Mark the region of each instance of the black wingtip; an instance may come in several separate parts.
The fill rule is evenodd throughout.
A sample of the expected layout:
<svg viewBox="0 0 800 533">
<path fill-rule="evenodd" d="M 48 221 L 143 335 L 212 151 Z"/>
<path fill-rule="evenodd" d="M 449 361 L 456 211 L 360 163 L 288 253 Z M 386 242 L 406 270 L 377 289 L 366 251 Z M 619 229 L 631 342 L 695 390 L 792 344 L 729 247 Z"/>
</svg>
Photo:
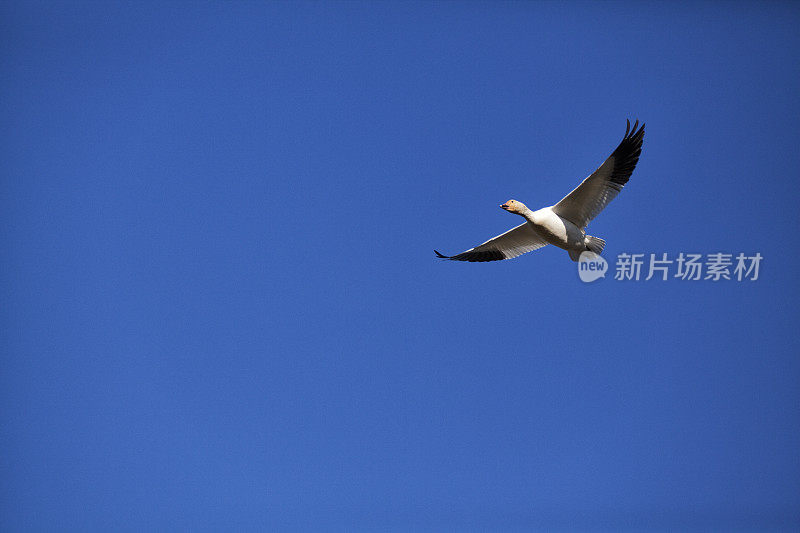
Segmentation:
<svg viewBox="0 0 800 533">
<path fill-rule="evenodd" d="M 448 259 L 451 257 L 442 254 L 436 250 L 434 250 L 434 251 L 437 256 L 438 257 L 444 259 Z"/>
<path fill-rule="evenodd" d="M 627 139 L 632 138 L 637 135 L 643 134 L 645 125 L 645 123 L 642 123 L 641 127 L 638 127 L 639 123 L 638 119 L 636 119 L 632 127 L 629 119 L 626 119 L 626 132 L 623 138 L 623 141 Z"/>
</svg>

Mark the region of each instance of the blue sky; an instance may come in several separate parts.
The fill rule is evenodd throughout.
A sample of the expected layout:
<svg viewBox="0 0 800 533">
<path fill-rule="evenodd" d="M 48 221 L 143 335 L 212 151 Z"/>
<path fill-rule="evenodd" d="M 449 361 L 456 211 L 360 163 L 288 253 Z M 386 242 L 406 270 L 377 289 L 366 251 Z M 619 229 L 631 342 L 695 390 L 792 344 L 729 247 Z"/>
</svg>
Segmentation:
<svg viewBox="0 0 800 533">
<path fill-rule="evenodd" d="M 2 212 L 1 238 L 0 525 L 4 531 L 211 530 L 795 530 L 800 527 L 800 344 L 797 333 L 799 239 L 797 235 L 800 8 L 794 3 L 359 3 L 6 2 L 0 8 Z M 535 208 L 555 203 L 604 160 L 623 136 L 626 117 L 647 121 L 643 153 L 628 187 L 588 229 L 607 240 L 606 257 L 624 253 L 761 253 L 764 257 L 758 281 L 581 281 L 565 252 L 549 247 L 510 261 L 482 264 L 437 261 L 432 252 L 459 253 L 520 222 L 496 206 L 513 197 Z"/>
</svg>

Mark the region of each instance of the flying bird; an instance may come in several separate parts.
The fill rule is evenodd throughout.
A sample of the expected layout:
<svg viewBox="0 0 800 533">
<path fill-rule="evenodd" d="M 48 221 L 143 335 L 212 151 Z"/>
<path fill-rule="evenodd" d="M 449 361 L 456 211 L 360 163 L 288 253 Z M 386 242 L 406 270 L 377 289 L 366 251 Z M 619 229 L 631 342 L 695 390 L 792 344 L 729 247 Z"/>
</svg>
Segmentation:
<svg viewBox="0 0 800 533">
<path fill-rule="evenodd" d="M 638 119 L 632 127 L 628 119 L 625 135 L 618 146 L 599 168 L 590 175 L 577 187 L 555 205 L 533 211 L 520 201 L 510 200 L 499 206 L 505 210 L 526 218 L 524 223 L 473 248 L 453 256 L 446 256 L 434 250 L 439 258 L 459 261 L 482 262 L 509 259 L 551 244 L 566 250 L 573 261 L 578 261 L 581 253 L 588 251 L 600 254 L 605 246 L 604 239 L 586 234 L 586 227 L 620 192 L 631 176 L 640 156 L 644 134 L 644 123 L 637 131 Z"/>
</svg>

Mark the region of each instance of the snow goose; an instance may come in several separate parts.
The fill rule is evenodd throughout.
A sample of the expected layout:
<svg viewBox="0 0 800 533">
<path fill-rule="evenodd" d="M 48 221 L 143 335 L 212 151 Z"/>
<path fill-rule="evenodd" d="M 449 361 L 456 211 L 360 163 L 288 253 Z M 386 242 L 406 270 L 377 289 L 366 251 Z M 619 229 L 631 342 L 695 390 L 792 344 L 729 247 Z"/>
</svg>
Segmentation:
<svg viewBox="0 0 800 533">
<path fill-rule="evenodd" d="M 526 219 L 524 223 L 475 247 L 454 256 L 446 256 L 435 250 L 436 255 L 443 259 L 474 262 L 480 262 L 510 259 L 550 244 L 566 250 L 573 261 L 577 261 L 582 252 L 591 251 L 600 254 L 605 246 L 605 240 L 585 234 L 585 230 L 589 222 L 594 218 L 617 196 L 629 179 L 638 161 L 643 144 L 644 124 L 637 131 L 638 119 L 632 129 L 628 120 L 625 134 L 619 145 L 603 164 L 577 187 L 555 205 L 533 211 L 521 202 L 513 199 L 499 206 L 505 210 L 521 216 Z"/>
</svg>

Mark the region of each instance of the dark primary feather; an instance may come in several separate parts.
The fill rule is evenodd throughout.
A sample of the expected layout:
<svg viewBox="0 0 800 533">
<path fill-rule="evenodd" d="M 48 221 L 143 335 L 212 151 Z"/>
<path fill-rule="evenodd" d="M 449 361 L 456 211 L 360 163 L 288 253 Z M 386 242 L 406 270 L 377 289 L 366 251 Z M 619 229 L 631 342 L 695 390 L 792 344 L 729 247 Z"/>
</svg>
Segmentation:
<svg viewBox="0 0 800 533">
<path fill-rule="evenodd" d="M 629 120 L 627 122 L 626 134 L 621 142 L 611 155 L 614 159 L 614 168 L 608 180 L 622 187 L 627 183 L 632 174 L 640 156 L 642 148 L 645 123 L 637 132 L 638 120 L 635 121 L 632 130 Z"/>
<path fill-rule="evenodd" d="M 434 251 L 439 258 L 459 261 L 480 262 L 484 262 L 502 260 L 506 259 L 506 257 L 501 251 L 497 250 L 468 251 L 452 256 L 446 256 L 435 250 Z"/>
</svg>

